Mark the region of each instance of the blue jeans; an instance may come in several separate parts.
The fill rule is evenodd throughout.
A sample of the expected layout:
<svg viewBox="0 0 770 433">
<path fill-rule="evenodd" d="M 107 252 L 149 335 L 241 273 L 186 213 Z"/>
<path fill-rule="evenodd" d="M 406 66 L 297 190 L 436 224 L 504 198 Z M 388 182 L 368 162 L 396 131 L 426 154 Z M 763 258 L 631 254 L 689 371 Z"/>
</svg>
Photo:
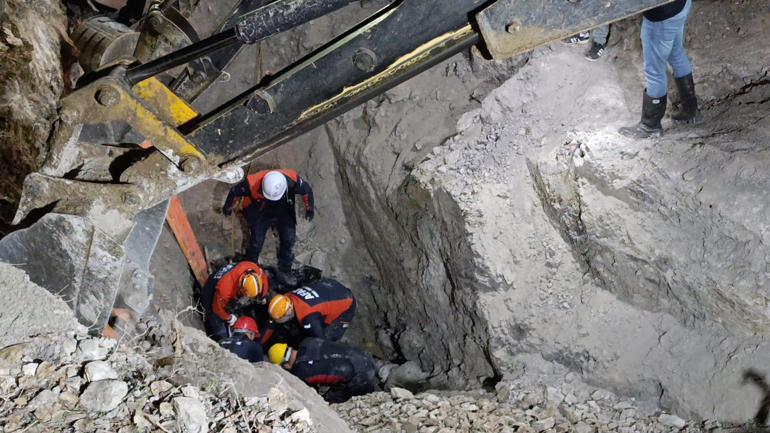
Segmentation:
<svg viewBox="0 0 770 433">
<path fill-rule="evenodd" d="M 644 69 L 647 82 L 647 94 L 653 98 L 660 98 L 667 94 L 667 65 L 670 64 L 675 78 L 679 78 L 692 74 L 692 68 L 684 48 L 684 36 L 685 24 L 691 10 L 692 0 L 688 0 L 683 10 L 672 18 L 658 22 L 652 22 L 644 17 L 641 32 L 641 37 L 643 45 Z"/>
<path fill-rule="evenodd" d="M 609 24 L 596 28 L 591 31 L 591 36 L 594 42 L 606 46 L 610 28 Z"/>
</svg>

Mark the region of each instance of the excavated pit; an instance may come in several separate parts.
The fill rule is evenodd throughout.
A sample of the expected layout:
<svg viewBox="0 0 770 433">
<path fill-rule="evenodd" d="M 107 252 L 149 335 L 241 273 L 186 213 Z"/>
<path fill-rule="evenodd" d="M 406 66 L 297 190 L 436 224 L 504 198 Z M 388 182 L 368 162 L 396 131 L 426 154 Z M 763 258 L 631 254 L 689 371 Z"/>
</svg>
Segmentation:
<svg viewBox="0 0 770 433">
<path fill-rule="evenodd" d="M 617 127 L 636 121 L 643 81 L 637 20 L 615 25 L 606 57 L 595 64 L 583 60 L 582 49 L 555 44 L 506 63 L 487 62 L 475 51 L 454 58 L 259 159 L 250 168 L 292 167 L 313 185 L 319 210 L 313 223 L 299 222 L 296 261 L 314 266 L 354 289 L 360 308 L 347 340 L 389 361 L 417 363 L 427 377 L 414 388 L 496 390 L 498 400 L 566 406 L 588 386 L 608 389 L 652 412 L 661 408 L 688 418 L 743 422 L 752 418 L 763 396 L 755 388 L 741 385 L 741 374 L 750 367 L 767 374 L 770 282 L 770 190 L 766 174 L 770 163 L 769 13 L 763 1 L 724 2 L 705 0 L 696 2 L 688 27 L 688 44 L 706 123 L 684 128 L 665 123 L 668 132 L 660 139 L 632 142 L 616 134 Z M 235 64 L 230 82 L 216 84 L 196 105 L 203 109 L 240 92 L 253 81 L 344 30 L 344 23 L 366 16 L 367 10 L 354 5 L 334 16 L 276 38 L 259 48 L 246 48 Z M 228 186 L 211 180 L 180 195 L 209 262 L 219 262 L 244 246 L 245 222 L 218 214 Z M 193 283 L 184 258 L 168 228 L 164 230 L 150 267 L 156 279 L 155 305 L 198 327 L 200 317 L 190 310 Z M 227 13 L 229 5 L 202 8 L 199 25 L 217 22 L 206 14 Z M 269 236 L 262 259 L 273 262 L 277 243 Z"/>
<path fill-rule="evenodd" d="M 581 50 L 557 44 L 505 64 L 488 63 L 475 53 L 456 57 L 257 161 L 253 167 L 295 167 L 316 189 L 319 213 L 313 224 L 300 223 L 297 260 L 320 268 L 354 289 L 361 307 L 350 340 L 389 360 L 417 362 L 429 377 L 422 387 L 445 389 L 499 388 L 563 382 L 564 375 L 577 372 L 585 382 L 694 418 L 738 421 L 751 418 L 761 397 L 756 389 L 740 386 L 742 372 L 749 367 L 761 368 L 768 354 L 765 304 L 768 294 L 768 187 L 760 174 L 768 165 L 767 53 L 760 41 L 767 33 L 768 14 L 751 14 L 753 2 L 731 5 L 700 1 L 689 23 L 688 40 L 706 123 L 691 128 L 666 124 L 669 132 L 658 140 L 631 142 L 614 133 L 619 126 L 635 121 L 642 81 L 638 23 L 632 20 L 615 26 L 607 58 L 595 64 L 584 61 Z M 216 212 L 227 187 L 212 183 L 184 194 L 213 257 L 225 257 L 232 249 L 232 233 Z M 235 244 L 240 245 L 245 228 L 235 226 Z M 268 262 L 277 245 L 266 244 Z"/>
</svg>

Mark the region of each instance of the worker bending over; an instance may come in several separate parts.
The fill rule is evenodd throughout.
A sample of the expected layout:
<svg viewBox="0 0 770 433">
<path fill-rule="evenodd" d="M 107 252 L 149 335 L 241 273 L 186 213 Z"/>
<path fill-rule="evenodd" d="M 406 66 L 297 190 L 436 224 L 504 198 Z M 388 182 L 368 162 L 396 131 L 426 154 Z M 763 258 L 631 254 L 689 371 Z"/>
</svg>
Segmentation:
<svg viewBox="0 0 770 433">
<path fill-rule="evenodd" d="M 205 311 L 204 324 L 208 335 L 216 341 L 229 336 L 228 326 L 234 326 L 239 316 L 228 311 L 241 299 L 253 300 L 258 303 L 265 304 L 267 299 L 269 284 L 267 276 L 263 269 L 254 262 L 244 261 L 229 264 L 219 270 L 209 278 L 201 292 L 201 302 Z"/>
<path fill-rule="evenodd" d="M 330 386 L 329 391 L 323 396 L 329 403 L 342 403 L 353 396 L 366 394 L 374 391 L 374 379 L 376 371 L 374 360 L 368 352 L 337 342 L 333 342 L 316 338 L 305 338 L 296 350 L 289 347 L 283 343 L 272 345 L 268 352 L 270 362 L 280 365 L 310 386 Z"/>
<path fill-rule="evenodd" d="M 310 184 L 297 175 L 296 171 L 285 169 L 264 170 L 246 177 L 243 181 L 231 188 L 222 210 L 225 215 L 230 215 L 235 197 L 243 197 L 243 208 L 245 217 L 250 229 L 250 239 L 246 252 L 246 258 L 257 263 L 264 243 L 267 230 L 272 226 L 277 227 L 280 244 L 278 259 L 278 279 L 289 285 L 296 285 L 296 281 L 291 274 L 291 268 L 294 258 L 293 249 L 296 239 L 295 195 L 302 195 L 304 199 L 305 215 L 306 220 L 313 220 L 315 207 L 313 192 Z"/>
<path fill-rule="evenodd" d="M 276 323 L 285 323 L 295 318 L 305 335 L 309 337 L 315 337 L 333 341 L 341 339 L 347 329 L 355 314 L 356 302 L 350 289 L 333 279 L 323 279 L 303 287 L 299 288 L 285 294 L 273 297 L 269 303 L 268 310 L 270 316 Z"/>
<path fill-rule="evenodd" d="M 232 327 L 233 335 L 225 338 L 219 341 L 220 346 L 227 349 L 239 357 L 253 363 L 264 361 L 264 355 L 261 343 L 257 340 L 260 336 L 256 322 L 252 317 L 240 317 Z"/>
</svg>

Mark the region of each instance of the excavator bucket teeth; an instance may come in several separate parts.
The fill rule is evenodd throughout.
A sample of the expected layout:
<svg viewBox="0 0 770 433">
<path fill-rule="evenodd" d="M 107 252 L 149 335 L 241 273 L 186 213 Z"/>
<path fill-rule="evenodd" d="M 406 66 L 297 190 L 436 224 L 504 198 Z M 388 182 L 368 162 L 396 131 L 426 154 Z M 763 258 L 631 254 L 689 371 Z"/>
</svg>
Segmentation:
<svg viewBox="0 0 770 433">
<path fill-rule="evenodd" d="M 32 281 L 64 299 L 76 314 L 79 321 L 94 332 L 101 332 L 107 324 L 114 306 L 129 309 L 141 316 L 149 307 L 154 287 L 154 280 L 149 271 L 149 262 L 163 226 L 168 205 L 167 201 L 136 215 L 135 222 L 121 242 L 111 235 L 101 230 L 87 217 L 54 213 L 47 214 L 28 228 L 11 233 L 0 240 L 0 261 L 9 263 L 26 271 Z"/>
<path fill-rule="evenodd" d="M 28 228 L 14 232 L 0 240 L 0 261 L 9 263 L 26 271 L 32 281 L 64 299 L 74 311 L 80 322 L 93 330 L 101 330 L 106 324 L 119 287 L 119 278 L 124 262 L 123 247 L 108 235 L 97 229 L 86 217 L 50 213 Z"/>
</svg>

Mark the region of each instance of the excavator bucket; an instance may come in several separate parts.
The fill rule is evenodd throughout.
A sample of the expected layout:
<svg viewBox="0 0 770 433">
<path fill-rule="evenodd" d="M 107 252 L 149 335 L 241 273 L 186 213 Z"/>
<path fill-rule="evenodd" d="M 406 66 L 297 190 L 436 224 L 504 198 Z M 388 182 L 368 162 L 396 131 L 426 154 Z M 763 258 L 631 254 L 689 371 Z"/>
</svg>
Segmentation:
<svg viewBox="0 0 770 433">
<path fill-rule="evenodd" d="M 99 228 L 89 219 L 81 216 L 51 213 L 46 215 L 29 228 L 13 232 L 0 240 L 0 261 L 12 264 L 26 271 L 32 281 L 62 297 L 74 311 L 80 322 L 95 331 L 101 331 L 108 322 L 113 306 L 129 307 L 134 312 L 143 313 L 150 304 L 155 281 L 149 271 L 149 263 L 164 223 L 168 201 L 137 214 L 134 224 L 122 244 Z"/>
<path fill-rule="evenodd" d="M 657 0 L 612 1 L 604 0 L 546 0 L 535 2 L 519 0 L 499 0 L 480 12 L 477 16 L 478 25 L 487 49 L 495 59 L 505 59 L 540 46 L 599 26 L 631 16 L 668 2 Z"/>
</svg>

